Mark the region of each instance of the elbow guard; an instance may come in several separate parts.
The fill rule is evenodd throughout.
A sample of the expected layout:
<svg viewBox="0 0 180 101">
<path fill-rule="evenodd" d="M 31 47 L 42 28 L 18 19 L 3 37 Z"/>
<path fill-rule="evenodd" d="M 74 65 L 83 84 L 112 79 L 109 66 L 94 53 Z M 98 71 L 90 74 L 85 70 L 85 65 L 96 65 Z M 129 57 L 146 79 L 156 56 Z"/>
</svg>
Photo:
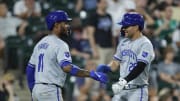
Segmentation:
<svg viewBox="0 0 180 101">
<path fill-rule="evenodd" d="M 72 65 L 72 67 L 70 71 L 70 74 L 74 76 L 81 70 L 78 66 L 74 65 Z"/>
<path fill-rule="evenodd" d="M 79 71 L 81 70 L 78 66 L 74 65 L 70 62 L 69 61 L 65 61 L 63 62 L 62 62 L 60 66 L 62 67 L 60 68 L 63 68 L 68 65 L 71 65 L 71 70 L 68 72 L 72 75 L 75 76 L 78 72 Z"/>
</svg>

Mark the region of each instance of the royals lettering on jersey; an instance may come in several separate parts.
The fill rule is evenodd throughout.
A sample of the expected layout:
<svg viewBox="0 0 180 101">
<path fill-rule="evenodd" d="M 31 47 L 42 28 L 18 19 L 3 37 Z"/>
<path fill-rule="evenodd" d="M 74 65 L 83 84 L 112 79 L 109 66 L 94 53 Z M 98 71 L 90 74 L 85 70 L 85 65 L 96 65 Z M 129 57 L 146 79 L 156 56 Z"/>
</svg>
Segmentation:
<svg viewBox="0 0 180 101">
<path fill-rule="evenodd" d="M 121 40 L 118 45 L 116 52 L 114 56 L 114 60 L 115 59 L 120 61 L 120 76 L 122 77 L 126 77 L 133 69 L 133 68 L 137 66 L 137 62 L 143 62 L 147 64 L 144 71 L 135 79 L 130 82 L 130 83 L 135 84 L 148 84 L 148 71 L 149 73 L 150 64 L 154 58 L 154 53 L 152 45 L 150 41 L 144 36 L 134 41 L 132 41 L 126 38 L 121 39 Z"/>
<path fill-rule="evenodd" d="M 133 51 L 129 49 L 127 51 L 126 49 L 122 51 L 121 54 L 123 56 L 127 56 L 133 59 L 137 60 L 137 56 L 136 55 Z"/>
</svg>

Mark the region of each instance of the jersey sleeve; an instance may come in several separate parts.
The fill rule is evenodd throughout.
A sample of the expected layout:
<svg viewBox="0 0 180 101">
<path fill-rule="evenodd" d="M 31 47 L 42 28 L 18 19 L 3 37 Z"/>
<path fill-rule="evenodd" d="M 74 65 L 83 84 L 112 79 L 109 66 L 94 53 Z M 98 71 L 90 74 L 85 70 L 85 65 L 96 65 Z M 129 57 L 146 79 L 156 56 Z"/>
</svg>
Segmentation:
<svg viewBox="0 0 180 101">
<path fill-rule="evenodd" d="M 143 62 L 147 64 L 151 63 L 151 62 L 154 58 L 155 56 L 153 48 L 151 44 L 147 43 L 146 43 L 144 44 L 140 47 L 139 55 L 138 53 L 137 58 L 137 62 Z"/>
<path fill-rule="evenodd" d="M 28 65 L 31 65 L 31 67 L 35 67 L 35 60 L 36 62 L 35 58 L 36 60 L 35 56 L 35 52 L 34 50 L 30 58 Z"/>
<path fill-rule="evenodd" d="M 64 61 L 72 62 L 71 55 L 69 49 L 67 45 L 63 46 L 65 47 L 59 47 L 57 50 L 57 60 L 60 66 L 61 66 Z"/>
<path fill-rule="evenodd" d="M 121 48 L 121 43 L 120 41 L 117 47 L 116 52 L 113 57 L 113 59 L 120 61 L 122 61 Z"/>
</svg>

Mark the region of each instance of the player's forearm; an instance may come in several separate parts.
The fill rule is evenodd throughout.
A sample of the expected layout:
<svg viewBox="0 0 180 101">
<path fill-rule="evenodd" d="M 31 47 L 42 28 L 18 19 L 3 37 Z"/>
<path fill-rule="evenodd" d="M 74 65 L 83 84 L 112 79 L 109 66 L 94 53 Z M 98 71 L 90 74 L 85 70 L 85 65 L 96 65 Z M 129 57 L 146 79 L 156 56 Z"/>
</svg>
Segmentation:
<svg viewBox="0 0 180 101">
<path fill-rule="evenodd" d="M 63 71 L 67 73 L 71 73 L 69 74 L 80 77 L 90 77 L 90 72 L 87 70 L 81 69 L 78 67 L 74 65 L 68 64 L 70 65 L 68 65 L 64 67 L 63 66 Z"/>
<path fill-rule="evenodd" d="M 108 65 L 111 69 L 111 71 L 116 71 L 119 67 L 120 63 L 118 61 L 114 60 L 112 60 Z"/>
<path fill-rule="evenodd" d="M 79 70 L 76 75 L 76 76 L 81 77 L 90 77 L 90 72 L 87 70 L 81 69 L 83 70 Z"/>
<path fill-rule="evenodd" d="M 128 82 L 134 79 L 140 75 L 144 70 L 146 66 L 146 64 L 142 62 L 138 62 L 137 64 L 138 65 L 133 68 L 133 69 L 124 79 Z"/>
<path fill-rule="evenodd" d="M 95 80 L 99 81 L 103 83 L 107 83 L 108 79 L 106 74 L 99 72 L 97 72 L 93 70 L 89 71 L 84 69 L 81 69 L 81 68 L 77 66 L 72 64 L 72 63 L 68 61 L 64 61 L 64 62 L 60 64 L 60 66 L 63 70 L 64 72 L 68 73 L 73 76 L 84 77 L 89 77 Z"/>
</svg>

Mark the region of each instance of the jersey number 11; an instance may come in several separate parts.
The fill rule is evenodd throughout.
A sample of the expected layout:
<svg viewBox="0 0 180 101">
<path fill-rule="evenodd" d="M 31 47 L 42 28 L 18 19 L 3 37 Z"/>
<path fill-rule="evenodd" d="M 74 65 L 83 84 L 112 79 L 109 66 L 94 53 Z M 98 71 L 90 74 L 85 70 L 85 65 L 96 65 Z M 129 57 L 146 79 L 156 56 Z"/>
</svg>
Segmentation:
<svg viewBox="0 0 180 101">
<path fill-rule="evenodd" d="M 38 72 L 43 72 L 43 60 L 44 54 L 42 52 L 39 56 L 38 68 Z"/>
</svg>

